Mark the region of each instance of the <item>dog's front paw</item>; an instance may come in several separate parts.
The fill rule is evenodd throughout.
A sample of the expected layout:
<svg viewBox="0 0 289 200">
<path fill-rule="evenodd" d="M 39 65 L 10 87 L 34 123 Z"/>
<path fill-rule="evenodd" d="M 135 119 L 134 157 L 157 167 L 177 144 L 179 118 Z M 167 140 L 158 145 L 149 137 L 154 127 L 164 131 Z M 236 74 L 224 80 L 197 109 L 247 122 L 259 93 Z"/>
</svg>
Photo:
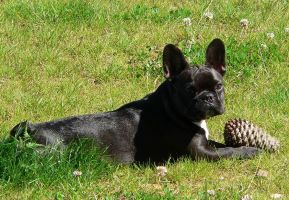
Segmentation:
<svg viewBox="0 0 289 200">
<path fill-rule="evenodd" d="M 235 152 L 235 156 L 237 156 L 237 157 L 245 159 L 254 157 L 256 155 L 262 152 L 260 149 L 253 147 L 249 147 L 243 146 L 235 149 L 238 151 Z"/>
</svg>

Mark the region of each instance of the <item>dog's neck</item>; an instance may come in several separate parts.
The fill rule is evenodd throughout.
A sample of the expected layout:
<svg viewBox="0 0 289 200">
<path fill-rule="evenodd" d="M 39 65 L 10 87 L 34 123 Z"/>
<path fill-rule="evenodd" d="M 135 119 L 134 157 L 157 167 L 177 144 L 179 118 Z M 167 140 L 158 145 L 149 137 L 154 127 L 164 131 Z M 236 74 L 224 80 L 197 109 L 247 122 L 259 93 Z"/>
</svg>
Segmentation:
<svg viewBox="0 0 289 200">
<path fill-rule="evenodd" d="M 206 122 L 205 120 L 202 120 L 198 122 L 193 122 L 194 124 L 200 127 L 205 131 L 205 135 L 208 140 L 209 136 L 209 133 Z"/>
<path fill-rule="evenodd" d="M 186 118 L 183 114 L 183 113 L 178 112 L 168 99 L 172 99 L 166 95 L 168 95 L 171 94 L 167 92 L 163 92 L 166 90 L 170 90 L 170 84 L 168 80 L 167 81 L 161 84 L 155 93 L 152 94 L 154 95 L 158 95 L 160 90 L 162 95 L 162 104 L 164 105 L 164 109 L 167 115 L 168 116 L 177 124 L 182 127 L 190 127 L 192 122 L 191 119 Z M 199 121 L 194 121 L 193 123 L 204 130 L 205 131 L 205 135 L 208 140 L 209 136 L 209 133 L 206 122 L 205 120 L 201 120 Z"/>
<path fill-rule="evenodd" d="M 161 101 L 165 112 L 167 116 L 179 126 L 183 128 L 187 129 L 191 127 L 191 119 L 187 118 L 183 113 L 179 111 L 181 109 L 176 108 L 175 104 L 172 102 L 173 97 L 171 95 L 173 92 L 169 90 L 172 90 L 172 86 L 169 80 L 164 81 L 159 87 L 156 92 L 157 93 L 162 90 L 161 95 L 162 101 Z"/>
</svg>

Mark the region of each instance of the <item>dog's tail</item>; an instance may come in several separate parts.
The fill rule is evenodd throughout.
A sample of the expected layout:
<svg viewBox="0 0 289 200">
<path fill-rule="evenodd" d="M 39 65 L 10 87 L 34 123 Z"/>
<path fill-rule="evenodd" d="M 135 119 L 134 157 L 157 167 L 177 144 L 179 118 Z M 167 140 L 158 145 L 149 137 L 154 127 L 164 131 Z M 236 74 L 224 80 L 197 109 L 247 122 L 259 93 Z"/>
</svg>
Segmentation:
<svg viewBox="0 0 289 200">
<path fill-rule="evenodd" d="M 21 122 L 14 127 L 10 132 L 10 134 L 11 136 L 17 138 L 22 137 L 26 134 L 24 133 L 28 133 L 28 135 L 31 131 L 31 129 L 29 125 L 28 121 L 25 121 Z"/>
</svg>

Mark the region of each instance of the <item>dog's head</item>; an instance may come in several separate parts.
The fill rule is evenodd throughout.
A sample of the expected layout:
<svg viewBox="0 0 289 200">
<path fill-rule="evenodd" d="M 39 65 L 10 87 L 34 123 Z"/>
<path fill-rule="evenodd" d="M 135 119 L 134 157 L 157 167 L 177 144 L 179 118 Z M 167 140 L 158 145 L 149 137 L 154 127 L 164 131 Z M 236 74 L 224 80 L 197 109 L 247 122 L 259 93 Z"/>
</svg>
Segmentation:
<svg viewBox="0 0 289 200">
<path fill-rule="evenodd" d="M 170 91 L 171 99 L 176 109 L 186 117 L 193 121 L 198 121 L 222 114 L 224 113 L 224 96 L 223 77 L 225 73 L 225 47 L 223 43 L 220 39 L 214 39 L 209 45 L 206 51 L 206 61 L 204 65 L 196 66 L 191 66 L 189 65 L 180 49 L 171 44 L 165 46 L 163 54 L 163 69 L 169 85 L 170 83 Z"/>
</svg>

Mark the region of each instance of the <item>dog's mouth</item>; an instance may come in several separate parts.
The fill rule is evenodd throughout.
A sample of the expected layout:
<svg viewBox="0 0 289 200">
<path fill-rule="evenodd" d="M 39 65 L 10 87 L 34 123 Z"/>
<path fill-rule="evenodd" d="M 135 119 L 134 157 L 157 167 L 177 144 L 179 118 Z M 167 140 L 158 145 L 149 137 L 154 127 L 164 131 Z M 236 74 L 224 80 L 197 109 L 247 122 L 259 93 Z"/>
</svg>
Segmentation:
<svg viewBox="0 0 289 200">
<path fill-rule="evenodd" d="M 206 113 L 206 119 L 216 116 L 218 114 L 214 111 L 216 110 L 208 110 Z"/>
<path fill-rule="evenodd" d="M 201 103 L 197 103 L 190 106 L 187 111 L 187 115 L 194 120 L 203 120 L 208 119 L 215 116 L 223 114 L 225 110 L 224 107 L 225 106 L 219 105 L 221 106 L 217 106 L 212 102 L 203 102 Z"/>
<path fill-rule="evenodd" d="M 223 105 L 217 106 L 213 105 L 215 104 L 210 104 L 209 108 L 207 112 L 207 115 L 206 115 L 208 118 L 223 114 L 225 111 L 225 109 Z"/>
</svg>

